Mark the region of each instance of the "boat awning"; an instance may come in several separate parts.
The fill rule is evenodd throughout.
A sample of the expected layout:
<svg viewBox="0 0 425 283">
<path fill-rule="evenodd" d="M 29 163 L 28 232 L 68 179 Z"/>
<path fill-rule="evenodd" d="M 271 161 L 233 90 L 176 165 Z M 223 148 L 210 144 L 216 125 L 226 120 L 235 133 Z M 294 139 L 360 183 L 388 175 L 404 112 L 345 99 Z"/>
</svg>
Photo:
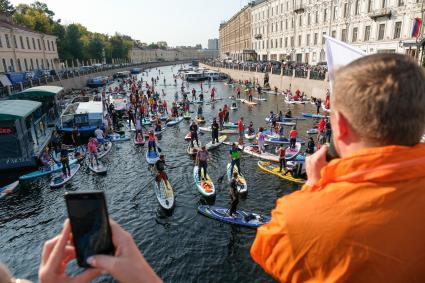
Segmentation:
<svg viewBox="0 0 425 283">
<path fill-rule="evenodd" d="M 79 103 L 77 110 L 76 109 L 75 114 L 95 113 L 103 113 L 103 107 L 102 102 L 97 102 L 91 101 L 89 102 L 83 103 Z"/>
<path fill-rule="evenodd" d="M 11 98 L 24 98 L 43 97 L 51 97 L 55 96 L 63 90 L 63 88 L 62 87 L 54 86 L 37 86 L 39 87 L 34 87 L 30 88 L 11 96 Z"/>
<path fill-rule="evenodd" d="M 3 74 L 0 74 L 0 82 L 2 85 L 6 87 L 7 86 L 12 86 L 12 84 L 7 76 Z"/>
<path fill-rule="evenodd" d="M 34 112 L 39 108 L 40 108 L 42 104 L 40 102 L 27 100 L 5 100 L 0 102 L 0 121 L 7 121 L 19 119 L 28 117 L 30 115 Z"/>
</svg>

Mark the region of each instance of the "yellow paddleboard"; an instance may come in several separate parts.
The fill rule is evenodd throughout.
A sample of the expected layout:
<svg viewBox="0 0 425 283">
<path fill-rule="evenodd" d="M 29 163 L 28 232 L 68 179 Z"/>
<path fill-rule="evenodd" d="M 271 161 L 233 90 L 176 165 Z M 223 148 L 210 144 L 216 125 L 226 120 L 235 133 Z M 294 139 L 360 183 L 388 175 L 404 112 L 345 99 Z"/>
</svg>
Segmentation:
<svg viewBox="0 0 425 283">
<path fill-rule="evenodd" d="M 296 183 L 303 184 L 306 180 L 298 178 L 293 178 L 291 173 L 284 175 L 284 171 L 280 172 L 279 171 L 279 165 L 275 163 L 259 161 L 257 164 L 259 168 L 263 171 L 273 175 L 277 176 L 282 179 Z"/>
</svg>

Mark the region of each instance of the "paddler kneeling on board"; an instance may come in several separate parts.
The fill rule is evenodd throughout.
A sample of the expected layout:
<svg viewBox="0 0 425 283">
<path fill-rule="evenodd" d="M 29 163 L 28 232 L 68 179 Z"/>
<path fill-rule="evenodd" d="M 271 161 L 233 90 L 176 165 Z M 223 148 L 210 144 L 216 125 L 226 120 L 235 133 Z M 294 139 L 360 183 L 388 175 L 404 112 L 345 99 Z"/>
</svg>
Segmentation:
<svg viewBox="0 0 425 283">
<path fill-rule="evenodd" d="M 168 177 L 165 171 L 165 165 L 166 167 L 165 160 L 165 156 L 164 154 L 160 154 L 160 157 L 155 164 L 155 168 L 157 172 L 156 179 L 158 186 L 160 186 L 161 179 L 162 180 L 167 181 L 168 179 Z"/>
<path fill-rule="evenodd" d="M 308 180 L 302 189 L 278 199 L 270 222 L 258 228 L 255 240 L 251 248 L 251 257 L 279 282 L 425 282 L 425 231 L 424 218 L 425 196 L 425 144 L 420 142 L 425 129 L 425 71 L 415 60 L 405 55 L 398 54 L 378 53 L 361 58 L 335 71 L 331 99 L 332 110 L 331 115 L 333 149 L 325 145 L 306 160 Z"/>
</svg>

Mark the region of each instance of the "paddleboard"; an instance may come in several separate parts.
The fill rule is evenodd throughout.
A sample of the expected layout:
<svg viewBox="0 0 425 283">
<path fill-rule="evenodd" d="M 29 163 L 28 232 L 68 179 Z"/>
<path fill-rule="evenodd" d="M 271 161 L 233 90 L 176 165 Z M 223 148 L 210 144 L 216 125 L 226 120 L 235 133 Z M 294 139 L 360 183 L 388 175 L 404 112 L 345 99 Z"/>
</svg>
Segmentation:
<svg viewBox="0 0 425 283">
<path fill-rule="evenodd" d="M 257 166 L 263 171 L 273 175 L 277 176 L 282 179 L 301 184 L 305 183 L 306 180 L 299 178 L 293 178 L 291 173 L 290 172 L 285 175 L 284 174 L 284 170 L 281 172 L 279 172 L 279 164 L 268 162 L 266 162 L 258 161 Z"/>
<path fill-rule="evenodd" d="M 145 143 L 145 139 L 144 135 L 141 135 L 142 138 L 139 140 L 137 140 L 137 135 L 136 137 L 135 135 L 133 140 L 135 145 L 144 145 Z"/>
<path fill-rule="evenodd" d="M 183 122 L 183 117 L 176 117 L 178 118 L 174 118 L 174 120 L 172 120 L 166 123 L 166 124 L 168 127 L 173 126 L 181 122 L 182 120 Z"/>
<path fill-rule="evenodd" d="M 233 171 L 233 173 L 236 172 L 238 173 L 238 179 L 237 179 L 240 184 L 238 184 L 237 189 L 240 194 L 244 194 L 248 192 L 247 182 L 244 176 L 240 173 L 239 172 L 237 166 L 234 166 Z M 231 163 L 228 163 L 227 166 L 227 176 L 229 184 L 230 182 L 231 181 L 233 176 L 231 174 Z"/>
<path fill-rule="evenodd" d="M 261 98 L 253 97 L 254 100 L 261 101 L 267 101 L 267 99 L 263 98 Z"/>
<path fill-rule="evenodd" d="M 91 171 L 99 175 L 105 175 L 107 173 L 107 169 L 100 161 L 98 162 L 99 164 L 97 165 L 95 160 L 93 160 L 93 164 L 92 166 L 89 160 L 87 160 L 87 165 Z"/>
<path fill-rule="evenodd" d="M 185 112 L 183 115 L 183 118 L 186 120 L 190 120 L 191 118 L 191 114 L 189 112 Z"/>
<path fill-rule="evenodd" d="M 196 155 L 199 150 L 200 150 L 202 145 L 201 146 L 201 142 L 199 142 L 199 146 L 198 147 L 195 141 L 194 143 L 194 147 L 191 147 L 191 145 L 189 142 L 187 149 L 187 153 L 190 155 Z"/>
<path fill-rule="evenodd" d="M 229 208 L 224 207 L 204 205 L 200 205 L 198 208 L 198 212 L 206 216 L 216 220 L 231 224 L 236 225 L 252 228 L 257 228 L 269 222 L 272 219 L 268 216 L 266 216 L 241 210 L 236 211 L 235 216 L 228 216 Z"/>
<path fill-rule="evenodd" d="M 192 135 L 190 131 L 185 137 L 186 142 L 187 141 L 190 141 L 191 139 L 191 137 Z"/>
<path fill-rule="evenodd" d="M 159 153 L 154 151 L 148 151 L 147 149 L 146 154 L 146 159 L 148 163 L 148 164 L 153 165 L 159 160 Z"/>
<path fill-rule="evenodd" d="M 225 135 L 220 135 L 218 139 L 219 141 L 214 143 L 214 145 L 211 140 L 210 142 L 206 144 L 206 148 L 207 150 L 211 150 L 216 148 L 218 147 L 226 140 L 227 136 Z"/>
<path fill-rule="evenodd" d="M 70 176 L 65 177 L 63 173 L 53 177 L 50 183 L 50 187 L 53 188 L 58 188 L 62 186 L 72 179 L 76 173 L 77 173 L 81 166 L 79 165 L 81 164 L 73 164 L 71 165 L 70 166 Z"/>
<path fill-rule="evenodd" d="M 106 146 L 104 145 L 99 144 L 98 147 L 97 151 L 98 159 L 100 159 L 107 155 L 109 153 L 112 148 L 112 143 L 110 142 L 106 142 Z"/>
<path fill-rule="evenodd" d="M 219 131 L 219 133 L 229 135 L 234 135 L 238 134 L 238 131 L 236 130 L 229 129 L 225 129 L 221 131 Z M 209 127 L 199 127 L 199 130 L 202 132 L 212 132 L 211 128 Z"/>
<path fill-rule="evenodd" d="M 313 128 L 311 129 L 310 129 L 306 131 L 308 135 L 309 133 L 309 135 L 312 134 L 318 134 L 318 132 L 319 132 L 317 128 Z"/>
<path fill-rule="evenodd" d="M 320 115 L 309 113 L 302 113 L 303 116 L 309 118 L 317 118 L 317 119 L 322 118 L 329 117 L 327 116 L 322 115 L 318 114 Z"/>
<path fill-rule="evenodd" d="M 158 187 L 158 183 L 155 179 L 153 188 L 157 199 L 160 205 L 163 209 L 168 210 L 172 209 L 174 205 L 174 194 L 173 189 L 169 181 L 167 180 L 165 181 L 161 179 L 160 185 Z"/>
<path fill-rule="evenodd" d="M 0 199 L 14 192 L 17 188 L 19 184 L 19 180 L 0 188 Z"/>
<path fill-rule="evenodd" d="M 225 122 L 224 124 L 223 122 L 223 127 L 226 128 L 237 128 L 238 126 L 238 124 L 237 123 L 229 122 Z"/>
<path fill-rule="evenodd" d="M 208 174 L 207 175 L 205 179 L 206 180 L 199 180 L 198 175 L 198 166 L 195 166 L 193 172 L 193 176 L 195 184 L 199 192 L 205 197 L 210 197 L 215 195 L 215 187 L 212 180 Z M 203 168 L 201 171 L 201 176 L 203 176 Z"/>
<path fill-rule="evenodd" d="M 126 135 L 121 135 L 117 133 L 113 133 L 113 134 L 108 135 L 108 139 L 112 142 L 121 142 L 130 140 L 130 138 L 125 136 Z"/>
<path fill-rule="evenodd" d="M 20 176 L 19 179 L 21 181 L 25 181 L 48 175 L 49 175 L 52 173 L 58 172 L 58 171 L 62 170 L 62 165 L 60 162 L 59 164 L 55 164 L 50 167 L 49 169 L 45 170 L 39 170 Z M 70 159 L 69 164 L 71 165 L 76 163 L 79 161 L 76 159 Z"/>
<path fill-rule="evenodd" d="M 233 107 L 235 106 L 231 106 L 230 109 L 233 110 L 237 110 L 239 108 L 237 106 Z"/>
<path fill-rule="evenodd" d="M 257 103 L 255 102 L 251 102 L 247 100 L 243 99 L 242 98 L 241 102 L 252 106 L 257 105 Z"/>
<path fill-rule="evenodd" d="M 207 121 L 204 119 L 203 119 L 196 118 L 197 123 L 199 124 L 203 124 Z"/>
</svg>

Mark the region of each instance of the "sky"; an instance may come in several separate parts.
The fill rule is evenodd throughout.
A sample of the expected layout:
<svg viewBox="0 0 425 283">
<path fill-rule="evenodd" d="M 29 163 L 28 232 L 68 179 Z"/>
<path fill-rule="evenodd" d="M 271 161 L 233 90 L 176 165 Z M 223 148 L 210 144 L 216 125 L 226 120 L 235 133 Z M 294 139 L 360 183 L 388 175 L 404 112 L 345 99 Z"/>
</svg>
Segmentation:
<svg viewBox="0 0 425 283">
<path fill-rule="evenodd" d="M 219 24 L 232 16 L 242 7 L 247 4 L 248 0 L 128 0 L 40 0 L 48 5 L 49 9 L 55 13 L 55 19 L 61 19 L 63 24 L 80 23 L 87 27 L 89 31 L 110 34 L 117 32 L 128 35 L 135 39 L 148 43 L 166 40 L 169 46 L 193 45 L 202 44 L 203 48 L 207 47 L 208 38 L 218 38 Z M 34 2 L 33 0 L 11 0 L 10 2 L 15 5 L 22 3 L 27 4 Z"/>
</svg>

